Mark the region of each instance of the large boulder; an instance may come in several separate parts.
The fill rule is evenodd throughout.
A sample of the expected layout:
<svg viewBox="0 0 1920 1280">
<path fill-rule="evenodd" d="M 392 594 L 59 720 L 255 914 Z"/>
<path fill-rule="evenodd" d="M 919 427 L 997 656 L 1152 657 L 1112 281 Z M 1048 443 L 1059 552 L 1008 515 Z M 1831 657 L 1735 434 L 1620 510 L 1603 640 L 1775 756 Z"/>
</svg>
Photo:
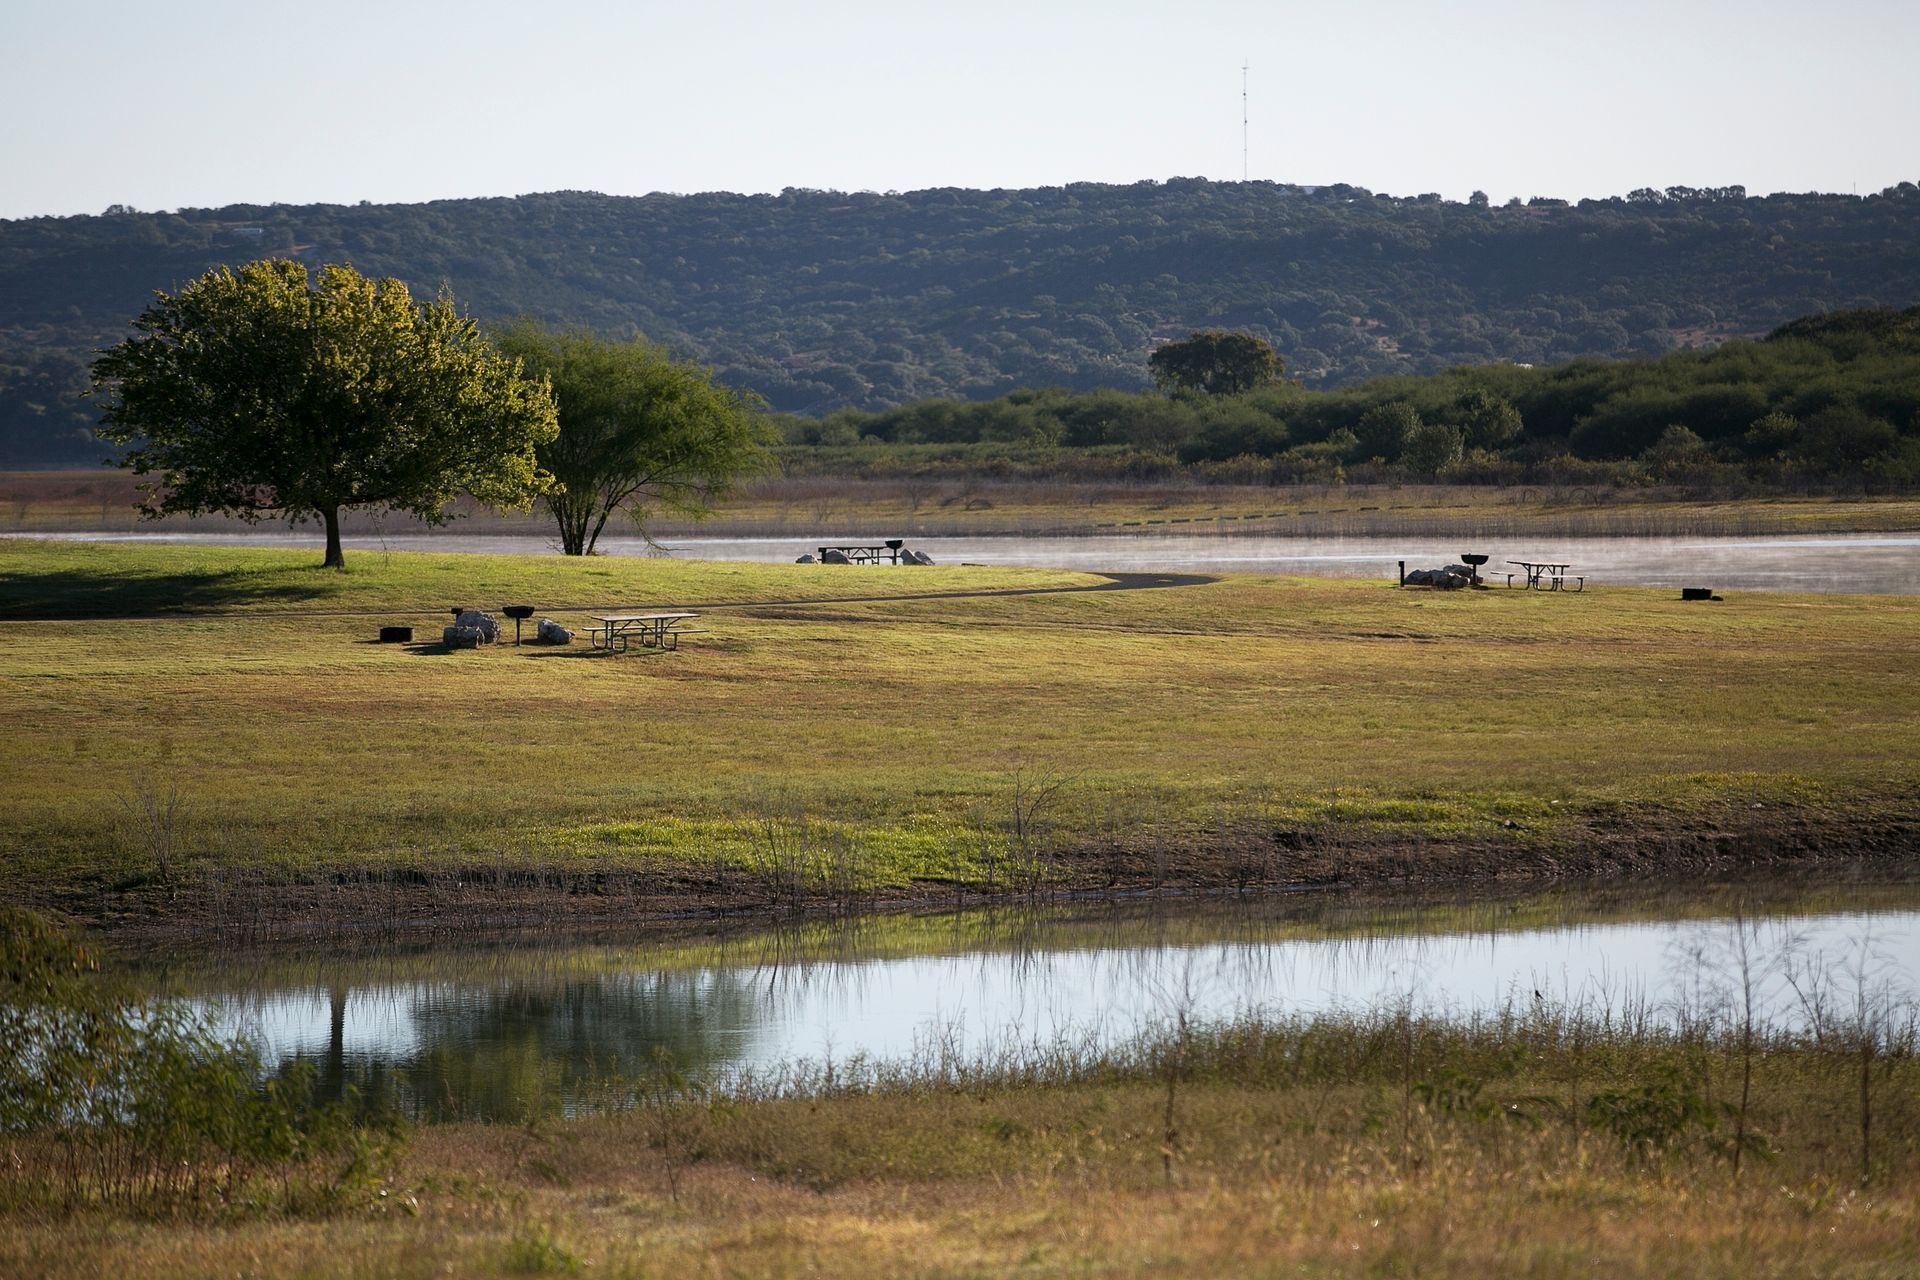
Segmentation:
<svg viewBox="0 0 1920 1280">
<path fill-rule="evenodd" d="M 492 643 L 491 639 L 486 637 L 479 627 L 455 625 L 447 626 L 443 632 L 443 644 L 448 649 L 476 649 L 484 643 Z"/>
<path fill-rule="evenodd" d="M 492 615 L 476 610 L 466 610 L 456 617 L 453 626 L 450 630 L 473 630 L 481 636 L 480 644 L 494 644 L 499 638 L 499 626 L 497 621 Z"/>
<path fill-rule="evenodd" d="M 934 564 L 933 558 L 925 552 L 911 549 L 902 549 L 902 563 L 930 566 Z"/>
<path fill-rule="evenodd" d="M 817 563 L 816 556 L 812 553 L 804 553 L 797 558 L 795 563 L 802 564 L 812 564 Z"/>
<path fill-rule="evenodd" d="M 536 629 L 536 641 L 543 643 L 561 645 L 570 644 L 574 633 L 550 619 L 540 619 Z"/>
<path fill-rule="evenodd" d="M 852 563 L 849 558 L 844 552 L 837 549 L 827 549 L 820 555 L 820 562 L 824 564 L 835 564 L 844 565 Z"/>
</svg>

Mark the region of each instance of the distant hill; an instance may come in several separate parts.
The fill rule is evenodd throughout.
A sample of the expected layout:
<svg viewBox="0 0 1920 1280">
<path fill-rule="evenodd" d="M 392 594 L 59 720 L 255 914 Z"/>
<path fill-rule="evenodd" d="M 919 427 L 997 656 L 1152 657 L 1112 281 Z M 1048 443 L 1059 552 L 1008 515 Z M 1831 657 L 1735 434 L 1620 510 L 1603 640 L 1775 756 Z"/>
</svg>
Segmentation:
<svg viewBox="0 0 1920 1280">
<path fill-rule="evenodd" d="M 444 282 L 476 315 L 641 331 L 764 395 L 778 410 L 815 415 L 839 408 L 879 409 L 932 397 L 986 399 L 1020 386 L 1140 388 L 1154 343 L 1203 326 L 1247 329 L 1271 341 L 1310 386 L 1500 360 L 1539 364 L 1586 356 L 1649 354 L 1765 332 L 1794 318 L 1841 308 L 1920 304 L 1920 189 L 1909 182 L 1867 198 L 1824 194 L 1747 197 L 1740 189 L 1639 191 L 1618 199 L 1491 206 L 1376 194 L 1344 184 L 1318 188 L 1181 179 L 1121 186 L 1085 184 L 1028 190 L 614 197 L 578 192 L 408 205 L 261 206 L 0 221 L 0 466 L 70 465 L 98 459 L 89 406 L 77 399 L 89 351 L 119 338 L 156 288 L 174 288 L 213 265 L 277 255 L 350 263 L 430 292 Z"/>
</svg>

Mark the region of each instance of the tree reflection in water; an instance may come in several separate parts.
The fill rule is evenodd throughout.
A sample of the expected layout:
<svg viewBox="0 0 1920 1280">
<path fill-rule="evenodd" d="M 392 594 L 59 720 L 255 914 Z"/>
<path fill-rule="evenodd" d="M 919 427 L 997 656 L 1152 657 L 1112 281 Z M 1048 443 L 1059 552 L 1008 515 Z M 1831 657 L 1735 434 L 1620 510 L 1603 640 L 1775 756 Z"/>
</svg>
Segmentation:
<svg viewBox="0 0 1920 1280">
<path fill-rule="evenodd" d="M 392 1107 L 423 1121 L 470 1119 L 510 1121 L 588 1108 L 614 1095 L 617 1081 L 641 1078 L 663 1050 L 680 1070 L 700 1075 L 732 1060 L 751 1039 L 760 1002 L 745 975 L 706 971 L 611 974 L 556 982 L 516 982 L 495 988 L 437 984 L 402 994 L 370 992 L 363 996 L 338 985 L 330 986 L 327 1044 L 293 1050 L 282 1063 L 313 1062 L 326 1096 Z M 403 1001 L 412 1030 L 405 1043 L 346 1049 L 348 1005 L 359 999 Z"/>
</svg>

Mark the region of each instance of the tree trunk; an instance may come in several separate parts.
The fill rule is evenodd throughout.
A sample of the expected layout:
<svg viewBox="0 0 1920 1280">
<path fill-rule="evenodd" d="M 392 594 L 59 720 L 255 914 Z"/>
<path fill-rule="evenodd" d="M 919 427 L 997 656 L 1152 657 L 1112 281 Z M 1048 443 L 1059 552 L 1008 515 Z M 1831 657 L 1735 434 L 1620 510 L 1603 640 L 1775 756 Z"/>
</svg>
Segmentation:
<svg viewBox="0 0 1920 1280">
<path fill-rule="evenodd" d="M 328 1047 L 319 1083 L 320 1096 L 329 1101 L 342 1102 L 346 1096 L 346 1066 L 344 1056 L 344 1020 L 347 992 L 343 986 L 333 985 L 329 989 L 330 1010 Z"/>
<path fill-rule="evenodd" d="M 344 569 L 344 558 L 342 550 L 338 507 L 331 507 L 322 512 L 326 533 L 326 549 L 323 567 Z"/>
<path fill-rule="evenodd" d="M 587 538 L 584 554 L 590 555 L 594 554 L 598 538 L 603 530 L 612 510 L 612 506 L 604 506 L 598 512 L 591 531 Z"/>
<path fill-rule="evenodd" d="M 549 511 L 554 517 L 559 530 L 563 555 L 578 556 L 585 554 L 585 533 L 586 517 L 573 495 L 563 494 L 558 496 L 549 495 L 544 501 Z"/>
</svg>

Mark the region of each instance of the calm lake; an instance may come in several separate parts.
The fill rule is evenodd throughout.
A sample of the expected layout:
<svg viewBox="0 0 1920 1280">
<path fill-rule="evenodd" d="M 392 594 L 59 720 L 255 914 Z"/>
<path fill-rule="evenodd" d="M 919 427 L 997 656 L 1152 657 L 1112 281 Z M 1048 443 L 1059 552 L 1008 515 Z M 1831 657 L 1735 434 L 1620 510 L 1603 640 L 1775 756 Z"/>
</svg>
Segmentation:
<svg viewBox="0 0 1920 1280">
<path fill-rule="evenodd" d="M 1537 1001 L 1668 1022 L 1712 1004 L 1714 989 L 1735 977 L 1734 946 L 1744 926 L 1765 1018 L 1794 1025 L 1805 1012 L 1790 978 L 1821 970 L 1844 992 L 1863 963 L 1873 983 L 1910 996 L 1920 985 L 1920 883 L 1699 889 L 1573 889 L 1506 899 L 1452 900 L 1439 896 L 1280 895 L 1232 902 L 1079 906 L 1035 911 L 881 916 L 768 931 L 635 942 L 528 942 L 479 948 L 425 947 L 355 955 L 213 952 L 141 971 L 147 985 L 215 1007 L 228 1028 L 255 1039 L 270 1060 L 309 1059 L 332 1081 L 356 1081 L 425 1116 L 510 1116 L 523 1113 L 530 1090 L 561 1106 L 610 1076 L 644 1072 L 657 1046 L 711 1077 L 805 1060 L 904 1059 L 935 1045 L 969 1054 L 1015 1045 L 1113 1043 L 1184 1010 L 1203 1019 L 1410 1005 L 1454 1018 L 1529 1011 Z"/>
<path fill-rule="evenodd" d="M 1029 565 L 1092 571 L 1212 571 L 1395 579 L 1402 559 L 1409 569 L 1447 564 L 1468 550 L 1492 556 L 1484 571 L 1494 584 L 1504 583 L 1508 559 L 1566 562 L 1591 585 L 1704 586 L 1718 589 L 1907 594 L 1920 590 L 1920 535 L 1824 535 L 1797 537 L 1544 537 L 1525 541 L 1489 540 L 1465 547 L 1452 539 L 1371 537 L 1319 538 L 1263 534 L 1133 533 L 1077 536 L 925 537 L 909 542 L 942 564 Z M 823 545 L 873 542 L 885 534 L 843 530 L 810 538 L 674 538 L 667 543 L 672 555 L 683 559 L 782 562 Z M 414 533 L 344 538 L 349 551 L 405 550 L 557 555 L 557 543 L 549 537 L 506 534 Z M 34 535 L 94 541 L 123 541 L 320 547 L 313 531 L 265 527 L 253 533 L 81 533 Z M 600 540 L 605 554 L 628 556 L 660 554 L 638 538 L 613 537 Z"/>
</svg>

